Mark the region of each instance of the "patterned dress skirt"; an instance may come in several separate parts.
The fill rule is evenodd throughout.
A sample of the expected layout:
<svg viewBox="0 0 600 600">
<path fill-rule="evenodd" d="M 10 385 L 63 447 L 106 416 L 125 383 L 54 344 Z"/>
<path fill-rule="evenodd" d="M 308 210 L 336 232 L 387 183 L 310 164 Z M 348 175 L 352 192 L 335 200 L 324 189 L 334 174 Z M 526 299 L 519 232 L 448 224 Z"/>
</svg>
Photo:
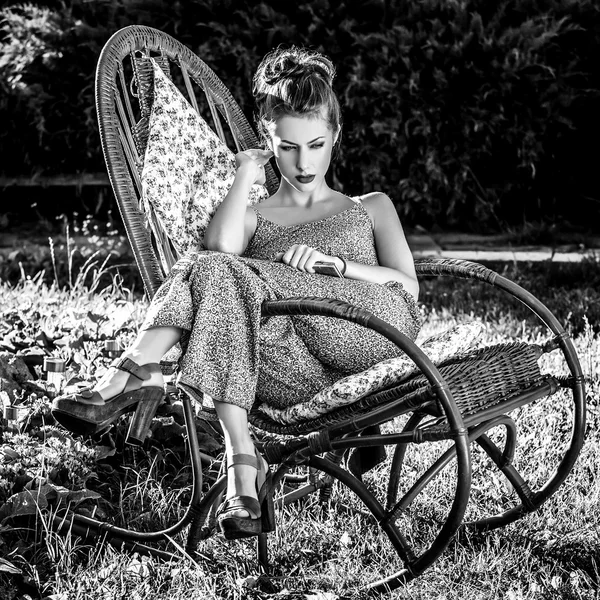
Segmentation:
<svg viewBox="0 0 600 600">
<path fill-rule="evenodd" d="M 142 329 L 172 325 L 183 330 L 178 386 L 200 401 L 204 393 L 218 401 L 234 404 L 249 410 L 256 400 L 282 408 L 307 400 L 324 387 L 349 374 L 359 372 L 382 360 L 399 355 L 399 349 L 376 332 L 345 320 L 328 317 L 302 316 L 261 317 L 262 301 L 298 297 L 336 298 L 369 310 L 414 340 L 420 327 L 419 310 L 412 296 L 397 282 L 380 284 L 306 273 L 274 260 L 275 255 L 296 243 L 305 243 L 326 253 L 369 264 L 377 264 L 370 218 L 359 202 L 351 208 L 325 219 L 292 227 L 282 226 L 267 220 L 257 211 L 257 230 L 243 256 L 209 251 L 190 252 L 179 260 L 153 299 Z"/>
</svg>

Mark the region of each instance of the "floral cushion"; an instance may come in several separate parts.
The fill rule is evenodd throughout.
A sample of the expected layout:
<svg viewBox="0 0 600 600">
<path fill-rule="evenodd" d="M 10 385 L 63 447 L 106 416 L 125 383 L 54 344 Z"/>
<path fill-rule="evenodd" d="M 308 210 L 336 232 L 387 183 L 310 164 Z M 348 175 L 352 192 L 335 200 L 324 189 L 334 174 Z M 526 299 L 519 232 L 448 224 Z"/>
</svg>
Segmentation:
<svg viewBox="0 0 600 600">
<path fill-rule="evenodd" d="M 189 250 L 199 248 L 207 225 L 232 184 L 236 169 L 234 155 L 221 141 L 204 120 L 198 114 L 156 63 L 152 60 L 154 72 L 154 98 L 149 123 L 149 134 L 142 173 L 142 203 L 148 215 L 153 210 L 161 225 L 180 255 Z M 268 193 L 264 186 L 253 185 L 248 202 L 254 204 L 267 197 Z"/>
<path fill-rule="evenodd" d="M 420 371 L 408 356 L 403 355 L 398 357 L 385 360 L 359 373 L 342 378 L 331 386 L 321 391 L 308 401 L 285 408 L 275 408 L 263 403 L 257 408 L 263 413 L 281 424 L 292 424 L 315 418 L 332 410 L 355 402 L 375 391 L 391 384 L 398 384 Z M 450 358 L 464 356 L 476 348 L 484 327 L 481 322 L 474 321 L 459 324 L 422 342 L 419 346 L 435 365 Z"/>
</svg>

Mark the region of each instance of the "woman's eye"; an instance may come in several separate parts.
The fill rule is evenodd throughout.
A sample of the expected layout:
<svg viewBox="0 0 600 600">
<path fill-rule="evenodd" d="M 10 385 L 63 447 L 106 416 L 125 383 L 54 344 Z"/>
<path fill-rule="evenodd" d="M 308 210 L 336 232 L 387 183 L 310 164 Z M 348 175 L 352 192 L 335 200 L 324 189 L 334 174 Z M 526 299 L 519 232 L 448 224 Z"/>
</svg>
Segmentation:
<svg viewBox="0 0 600 600">
<path fill-rule="evenodd" d="M 296 147 L 290 146 L 279 146 L 280 150 L 285 151 L 285 152 L 293 150 Z"/>
<path fill-rule="evenodd" d="M 311 145 L 311 149 L 320 149 L 324 147 L 324 143 L 318 143 L 320 144 L 316 144 L 312 146 Z"/>
</svg>

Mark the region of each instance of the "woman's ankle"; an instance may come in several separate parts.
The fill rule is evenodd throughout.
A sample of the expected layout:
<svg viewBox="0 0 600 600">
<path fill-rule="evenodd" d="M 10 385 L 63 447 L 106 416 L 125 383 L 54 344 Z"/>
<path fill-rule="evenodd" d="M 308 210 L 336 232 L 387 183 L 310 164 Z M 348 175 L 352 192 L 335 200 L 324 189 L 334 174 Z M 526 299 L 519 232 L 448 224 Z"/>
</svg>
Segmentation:
<svg viewBox="0 0 600 600">
<path fill-rule="evenodd" d="M 124 388 L 128 379 L 133 376 L 130 373 L 113 365 L 108 370 L 103 377 L 99 379 L 93 389 L 100 392 L 103 391 L 110 396 L 115 393 L 115 389 Z M 164 386 L 164 378 L 160 369 L 153 369 L 149 371 L 150 378 L 141 381 L 141 387 L 159 387 Z M 128 358 L 137 364 L 143 366 L 149 363 L 141 363 L 136 360 L 130 355 L 125 353 L 119 358 Z"/>
<path fill-rule="evenodd" d="M 252 441 L 247 442 L 242 440 L 237 442 L 226 448 L 226 457 L 229 465 L 231 458 L 235 455 L 243 454 L 251 456 L 256 456 L 256 451 L 254 445 Z"/>
<path fill-rule="evenodd" d="M 236 465 L 228 469 L 228 474 L 227 497 L 231 497 L 241 495 L 257 497 L 256 483 L 258 474 L 256 469 L 248 465 Z"/>
<path fill-rule="evenodd" d="M 119 358 L 126 358 L 131 360 L 140 366 L 143 366 L 150 363 L 159 361 L 149 360 L 147 353 L 143 351 L 129 348 L 124 351 Z"/>
<path fill-rule="evenodd" d="M 140 351 L 128 349 L 121 354 L 121 358 L 126 358 L 134 362 L 141 367 L 151 364 L 155 365 L 159 363 L 160 359 L 156 360 L 156 357 L 151 357 Z M 164 382 L 164 378 L 161 371 L 154 368 L 150 372 L 150 380 L 143 383 L 144 386 L 151 385 L 162 385 Z"/>
</svg>

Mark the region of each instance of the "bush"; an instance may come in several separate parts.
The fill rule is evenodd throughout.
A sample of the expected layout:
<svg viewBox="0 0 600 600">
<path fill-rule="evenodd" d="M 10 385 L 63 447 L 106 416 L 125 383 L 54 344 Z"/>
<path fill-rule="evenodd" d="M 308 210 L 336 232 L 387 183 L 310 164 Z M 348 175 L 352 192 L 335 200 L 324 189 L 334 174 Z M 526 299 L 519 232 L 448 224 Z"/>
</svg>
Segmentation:
<svg viewBox="0 0 600 600">
<path fill-rule="evenodd" d="M 578 173 L 571 158 L 565 170 L 566 148 L 580 158 L 585 154 L 580 147 L 583 135 L 574 122 L 578 110 L 588 107 L 587 116 L 592 116 L 592 100 L 598 101 L 598 84 L 594 93 L 587 90 L 576 55 L 560 48 L 564 40 L 576 41 L 583 32 L 577 23 L 561 14 L 559 5 L 573 4 L 556 2 L 553 9 L 534 14 L 539 2 L 514 3 L 442 2 L 434 1 L 407 3 L 407 12 L 383 35 L 354 34 L 358 48 L 352 61 L 350 79 L 344 93 L 345 103 L 355 114 L 369 114 L 371 119 L 352 131 L 347 162 L 343 166 L 362 164 L 362 187 L 366 187 L 377 164 L 384 169 L 390 190 L 397 181 L 400 212 L 429 226 L 438 223 L 443 227 L 470 224 L 473 230 L 528 218 L 552 218 L 558 207 L 574 216 L 573 193 L 582 174 L 590 182 L 590 173 Z"/>
<path fill-rule="evenodd" d="M 157 1 L 70 1 L 8 7 L 1 11 L 5 41 L 0 58 L 0 118 L 10 125 L 2 132 L 0 156 L 5 173 L 103 171 L 93 105 L 93 72 L 102 45 L 118 28 L 135 22 L 160 28 L 192 48 L 220 75 L 251 119 L 250 80 L 259 59 L 275 45 L 296 43 L 325 51 L 338 66 L 337 90 L 343 102 L 345 123 L 344 144 L 332 172 L 333 185 L 351 195 L 378 189 L 388 191 L 407 225 L 443 229 L 456 228 L 488 232 L 533 221 L 577 229 L 593 227 L 600 187 L 593 174 L 600 155 L 596 141 L 600 133 L 600 75 L 593 62 L 600 49 L 600 9 L 593 0 L 425 0 L 414 2 L 316 0 L 312 2 L 283 3 L 276 1 L 191 0 L 170 5 Z"/>
</svg>

